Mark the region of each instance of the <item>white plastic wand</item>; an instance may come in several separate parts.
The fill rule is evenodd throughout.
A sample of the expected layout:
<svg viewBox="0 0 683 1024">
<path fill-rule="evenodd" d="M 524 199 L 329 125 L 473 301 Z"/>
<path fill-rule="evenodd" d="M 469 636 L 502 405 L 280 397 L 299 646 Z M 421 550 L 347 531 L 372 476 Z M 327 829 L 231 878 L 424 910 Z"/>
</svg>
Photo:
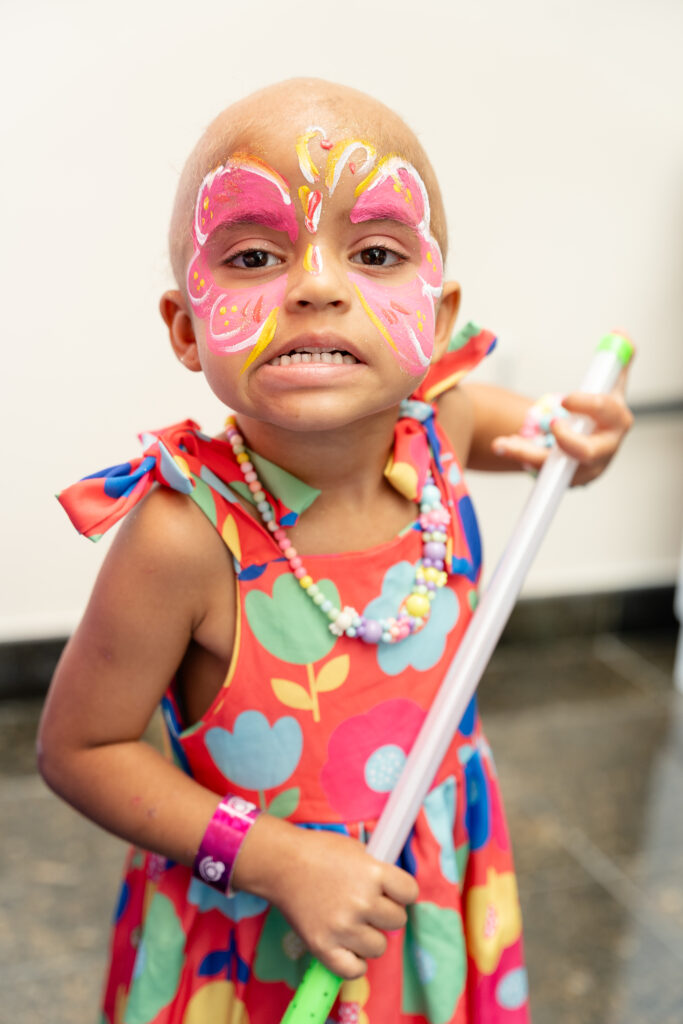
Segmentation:
<svg viewBox="0 0 683 1024">
<path fill-rule="evenodd" d="M 381 861 L 393 864 L 399 856 L 440 765 L 502 633 L 520 591 L 527 572 L 539 548 L 554 514 L 577 467 L 577 461 L 556 448 L 549 454 L 486 591 L 472 618 L 459 649 L 450 665 L 367 846 L 368 852 Z M 314 959 L 282 1020 L 282 1024 L 324 1024 L 341 985 L 342 980 Z M 602 394 L 612 390 L 621 371 L 631 359 L 633 346 L 626 336 L 615 332 L 602 339 L 579 390 L 585 393 Z M 583 434 L 591 433 L 595 426 L 588 417 L 574 417 L 571 428 Z"/>
</svg>

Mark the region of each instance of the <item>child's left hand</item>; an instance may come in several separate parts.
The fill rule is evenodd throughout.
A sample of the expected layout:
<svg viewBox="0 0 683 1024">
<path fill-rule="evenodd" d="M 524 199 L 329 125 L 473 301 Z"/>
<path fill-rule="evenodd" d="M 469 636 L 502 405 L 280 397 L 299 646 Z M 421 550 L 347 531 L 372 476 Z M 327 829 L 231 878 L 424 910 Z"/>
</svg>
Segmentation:
<svg viewBox="0 0 683 1024">
<path fill-rule="evenodd" d="M 587 484 L 601 474 L 610 462 L 633 423 L 634 416 L 624 400 L 625 374 L 623 374 L 611 394 L 599 395 L 574 392 L 565 397 L 561 404 L 569 413 L 589 416 L 596 424 L 594 431 L 587 435 L 578 433 L 571 428 L 571 418 L 558 417 L 552 423 L 550 428 L 559 447 L 568 455 L 578 460 L 579 464 L 571 486 Z M 522 464 L 526 469 L 539 470 L 547 457 L 549 449 L 537 445 L 534 441 L 519 434 L 496 437 L 492 443 L 492 448 L 497 456 Z"/>
</svg>

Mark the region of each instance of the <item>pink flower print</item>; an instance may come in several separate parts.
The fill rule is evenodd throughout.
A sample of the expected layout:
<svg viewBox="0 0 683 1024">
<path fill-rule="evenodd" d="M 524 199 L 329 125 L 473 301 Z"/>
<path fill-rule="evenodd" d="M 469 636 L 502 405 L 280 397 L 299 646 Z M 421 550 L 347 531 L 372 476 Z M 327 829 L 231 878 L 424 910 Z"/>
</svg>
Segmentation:
<svg viewBox="0 0 683 1024">
<path fill-rule="evenodd" d="M 391 791 L 397 782 L 406 759 L 426 714 L 415 702 L 404 699 L 393 699 L 378 704 L 368 712 L 349 718 L 334 730 L 328 746 L 328 758 L 321 772 L 321 784 L 332 807 L 347 821 L 373 820 L 379 816 Z"/>
</svg>

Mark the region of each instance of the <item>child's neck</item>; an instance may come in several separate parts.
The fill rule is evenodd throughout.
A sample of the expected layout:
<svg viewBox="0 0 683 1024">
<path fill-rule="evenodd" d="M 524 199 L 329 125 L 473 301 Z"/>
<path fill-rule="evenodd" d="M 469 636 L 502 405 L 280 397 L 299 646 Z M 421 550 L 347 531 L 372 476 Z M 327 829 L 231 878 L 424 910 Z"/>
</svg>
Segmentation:
<svg viewBox="0 0 683 1024">
<path fill-rule="evenodd" d="M 237 420 L 249 447 L 322 493 L 300 518 L 292 531 L 292 541 L 301 554 L 322 554 L 365 549 L 388 541 L 415 519 L 416 505 L 398 493 L 383 476 L 386 462 L 392 446 L 397 410 L 390 410 L 377 416 L 359 421 L 339 430 L 308 433 L 289 431 L 241 416 Z"/>
<path fill-rule="evenodd" d="M 292 431 L 244 416 L 238 416 L 238 425 L 243 433 L 249 447 L 307 484 L 331 496 L 336 494 L 348 496 L 347 500 L 358 500 L 376 495 L 382 484 L 383 473 L 392 445 L 397 409 L 391 409 L 337 429 L 306 432 Z"/>
</svg>

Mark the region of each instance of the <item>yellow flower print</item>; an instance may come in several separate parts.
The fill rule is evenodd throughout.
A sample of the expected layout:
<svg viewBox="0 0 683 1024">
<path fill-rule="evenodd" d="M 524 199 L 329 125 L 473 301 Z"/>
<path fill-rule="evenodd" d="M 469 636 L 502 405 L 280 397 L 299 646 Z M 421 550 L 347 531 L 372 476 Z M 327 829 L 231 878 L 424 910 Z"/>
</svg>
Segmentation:
<svg viewBox="0 0 683 1024">
<path fill-rule="evenodd" d="M 503 951 L 517 941 L 521 934 L 522 925 L 517 886 L 514 874 L 507 872 L 498 874 L 494 868 L 488 868 L 486 885 L 474 886 L 468 892 L 466 902 L 466 930 L 468 950 L 483 974 L 492 974 L 498 965 Z"/>
<path fill-rule="evenodd" d="M 220 1021 L 226 1024 L 249 1024 L 249 1015 L 242 1001 L 236 997 L 233 982 L 223 980 L 209 982 L 194 993 L 187 1006 L 183 1020 L 183 1024 L 204 1024 L 208 1021 Z"/>
<path fill-rule="evenodd" d="M 368 1001 L 370 994 L 370 987 L 366 976 L 344 982 L 340 990 L 338 1016 L 339 1024 L 369 1024 L 369 1019 L 363 1007 Z"/>
</svg>

